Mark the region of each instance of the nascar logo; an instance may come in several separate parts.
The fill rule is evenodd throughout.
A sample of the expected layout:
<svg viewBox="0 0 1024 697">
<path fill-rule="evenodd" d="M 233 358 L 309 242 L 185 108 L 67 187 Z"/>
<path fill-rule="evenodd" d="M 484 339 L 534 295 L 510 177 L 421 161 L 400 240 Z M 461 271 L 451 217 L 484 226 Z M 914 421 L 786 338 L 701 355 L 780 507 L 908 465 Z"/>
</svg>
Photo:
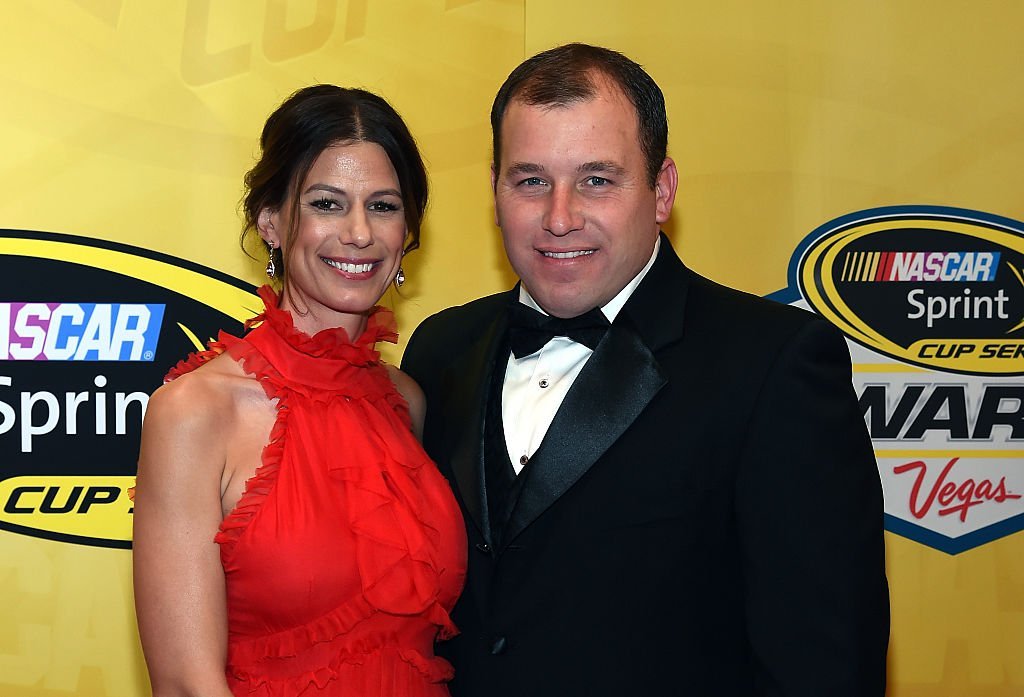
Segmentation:
<svg viewBox="0 0 1024 697">
<path fill-rule="evenodd" d="M 155 356 L 164 309 L 161 304 L 79 303 L 0 302 L 0 360 L 103 361 L 152 361 Z"/>
<path fill-rule="evenodd" d="M 880 252 L 850 252 L 846 254 L 841 275 L 843 281 L 879 282 L 890 281 L 934 281 L 977 282 L 994 280 L 1000 257 L 999 252 Z"/>
<path fill-rule="evenodd" d="M 1024 234 L 1008 220 L 974 212 L 930 207 L 907 207 L 892 215 L 870 210 L 833 221 L 811 235 L 799 257 L 795 281 L 810 307 L 829 319 L 855 341 L 872 350 L 918 366 L 974 375 L 1024 375 Z"/>
</svg>

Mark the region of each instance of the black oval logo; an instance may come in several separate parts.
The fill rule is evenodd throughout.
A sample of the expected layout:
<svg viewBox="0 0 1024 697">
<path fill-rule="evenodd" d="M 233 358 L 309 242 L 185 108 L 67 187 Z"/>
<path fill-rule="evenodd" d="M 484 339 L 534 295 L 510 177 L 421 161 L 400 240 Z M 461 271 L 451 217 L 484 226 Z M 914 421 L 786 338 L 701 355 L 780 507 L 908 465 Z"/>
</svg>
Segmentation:
<svg viewBox="0 0 1024 697">
<path fill-rule="evenodd" d="M 829 319 L 854 340 L 875 351 L 907 363 L 955 373 L 1008 376 L 1024 374 L 1024 230 L 1019 223 L 993 215 L 960 209 L 918 206 L 893 210 L 869 210 L 840 218 L 819 228 L 800 258 L 797 277 L 802 295 L 815 310 Z"/>
<path fill-rule="evenodd" d="M 159 386 L 167 369 L 222 329 L 237 334 L 262 305 L 250 284 L 199 265 L 137 247 L 62 234 L 0 229 L 0 248 L 4 269 L 0 299 L 0 440 L 3 456 L 0 466 L 0 529 L 69 542 L 110 547 L 131 547 L 131 504 L 126 494 L 135 474 L 142 420 L 150 394 Z"/>
</svg>

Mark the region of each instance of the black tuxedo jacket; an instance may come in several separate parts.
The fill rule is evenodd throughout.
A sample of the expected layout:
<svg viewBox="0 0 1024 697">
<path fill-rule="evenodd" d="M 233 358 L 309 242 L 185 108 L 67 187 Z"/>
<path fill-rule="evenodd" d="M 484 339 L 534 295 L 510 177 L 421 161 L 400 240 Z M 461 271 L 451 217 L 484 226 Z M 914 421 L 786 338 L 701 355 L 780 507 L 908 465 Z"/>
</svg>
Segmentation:
<svg viewBox="0 0 1024 697">
<path fill-rule="evenodd" d="M 402 365 L 424 388 L 428 406 L 424 444 L 452 485 L 464 511 L 470 544 L 467 586 L 453 616 L 462 634 L 439 648 L 456 666 L 453 695 L 471 697 L 597 695 L 635 695 L 864 697 L 884 694 L 889 619 L 883 548 L 881 488 L 870 441 L 855 401 L 848 350 L 838 331 L 818 316 L 719 286 L 684 268 L 664 236 L 658 258 L 576 380 L 540 447 L 520 477 L 527 477 L 498 545 L 491 531 L 482 462 L 485 408 L 494 370 L 505 370 L 505 306 L 516 300 L 516 290 L 485 298 L 430 316 L 413 334 Z"/>
</svg>

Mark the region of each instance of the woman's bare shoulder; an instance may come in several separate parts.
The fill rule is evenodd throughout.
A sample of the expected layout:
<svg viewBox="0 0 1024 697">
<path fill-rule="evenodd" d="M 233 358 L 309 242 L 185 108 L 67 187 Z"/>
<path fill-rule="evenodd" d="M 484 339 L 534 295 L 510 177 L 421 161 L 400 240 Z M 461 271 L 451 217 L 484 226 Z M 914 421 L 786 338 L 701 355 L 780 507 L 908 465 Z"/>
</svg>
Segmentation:
<svg viewBox="0 0 1024 697">
<path fill-rule="evenodd" d="M 191 450 L 189 446 L 206 448 L 224 440 L 225 433 L 241 420 L 244 424 L 245 409 L 252 404 L 266 405 L 268 400 L 258 381 L 245 373 L 237 362 L 225 353 L 159 387 L 150 398 L 144 424 L 144 434 L 162 440 L 167 439 Z"/>
<path fill-rule="evenodd" d="M 150 409 L 155 407 L 162 411 L 179 412 L 178 416 L 193 418 L 215 413 L 225 416 L 225 412 L 237 401 L 255 391 L 262 391 L 257 381 L 245 373 L 239 364 L 227 354 L 221 354 L 193 370 L 177 377 L 156 390 L 150 401 Z"/>
</svg>

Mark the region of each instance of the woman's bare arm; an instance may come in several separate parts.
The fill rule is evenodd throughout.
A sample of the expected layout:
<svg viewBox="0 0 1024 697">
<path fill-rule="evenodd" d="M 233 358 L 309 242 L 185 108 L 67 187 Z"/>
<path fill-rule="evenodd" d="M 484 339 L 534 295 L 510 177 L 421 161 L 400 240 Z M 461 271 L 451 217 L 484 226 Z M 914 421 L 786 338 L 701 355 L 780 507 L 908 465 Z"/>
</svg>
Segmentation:
<svg viewBox="0 0 1024 697">
<path fill-rule="evenodd" d="M 155 697 L 226 697 L 230 695 L 225 676 L 227 633 L 226 595 L 219 545 L 213 541 L 222 518 L 221 486 L 225 463 L 225 412 L 231 412 L 225 396 L 207 376 L 189 374 L 159 389 L 150 400 L 143 429 L 134 512 L 134 587 L 139 630 Z"/>
</svg>

